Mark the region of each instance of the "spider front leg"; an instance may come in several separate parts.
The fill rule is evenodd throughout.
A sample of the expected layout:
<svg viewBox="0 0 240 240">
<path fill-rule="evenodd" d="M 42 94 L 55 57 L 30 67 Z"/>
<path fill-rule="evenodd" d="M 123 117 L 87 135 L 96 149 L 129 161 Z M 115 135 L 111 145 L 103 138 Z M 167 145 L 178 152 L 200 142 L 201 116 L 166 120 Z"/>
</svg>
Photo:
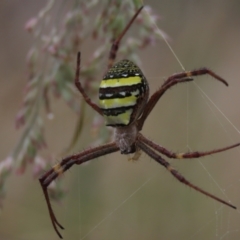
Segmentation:
<svg viewBox="0 0 240 240">
<path fill-rule="evenodd" d="M 75 84 L 77 88 L 80 92 L 82 95 L 85 101 L 96 111 L 101 115 L 103 115 L 102 111 L 98 105 L 97 105 L 93 102 L 92 101 L 85 92 L 83 88 L 79 79 L 80 77 L 80 68 L 81 58 L 81 54 L 82 53 L 78 52 L 77 57 L 77 64 L 75 78 Z"/>
<path fill-rule="evenodd" d="M 160 153 L 161 153 L 170 158 L 179 159 L 180 159 L 198 158 L 213 154 L 229 150 L 230 149 L 240 146 L 240 143 L 234 144 L 230 146 L 209 151 L 201 152 L 196 151 L 194 152 L 180 153 L 176 153 L 172 152 L 161 146 L 153 142 L 145 137 L 141 134 L 139 132 L 138 139 L 143 142 L 145 142 L 144 143 Z"/>
<path fill-rule="evenodd" d="M 44 194 L 48 209 L 50 217 L 53 227 L 60 238 L 62 238 L 62 237 L 57 227 L 64 229 L 61 225 L 57 220 L 53 211 L 50 201 L 49 195 L 47 189 L 50 184 L 58 177 L 63 173 L 70 168 L 75 164 L 79 165 L 83 163 L 94 159 L 101 156 L 118 151 L 119 150 L 118 146 L 114 143 L 112 143 L 101 146 L 86 150 L 78 154 L 73 155 L 65 158 L 59 163 L 53 166 L 54 167 L 40 177 L 39 180 Z"/>
<path fill-rule="evenodd" d="M 186 185 L 207 196 L 230 207 L 234 209 L 236 209 L 237 208 L 233 205 L 217 197 L 195 185 L 190 182 L 185 178 L 178 172 L 173 168 L 172 168 L 170 164 L 159 155 L 156 153 L 149 147 L 142 142 L 143 141 L 138 140 L 136 143 L 136 145 L 140 148 L 149 156 L 157 162 L 166 168 L 177 180 Z"/>
<path fill-rule="evenodd" d="M 127 25 L 121 33 L 113 43 L 109 54 L 108 70 L 111 68 L 115 60 L 119 46 L 121 40 L 124 36 L 136 18 L 143 8 L 143 6 L 137 10 L 137 11 Z M 82 53 L 78 52 L 77 59 L 77 64 L 75 78 L 75 84 L 77 88 L 82 95 L 86 102 L 97 112 L 101 115 L 103 115 L 103 113 L 100 107 L 91 100 L 85 92 L 79 79 L 80 77 L 80 68 L 81 58 L 81 54 Z"/>
<path fill-rule="evenodd" d="M 158 101 L 166 91 L 176 84 L 186 82 L 193 81 L 193 77 L 192 79 L 191 77 L 203 75 L 207 74 L 211 76 L 217 80 L 228 86 L 228 84 L 225 80 L 209 69 L 207 68 L 202 68 L 195 70 L 191 71 L 187 71 L 179 73 L 177 73 L 169 77 L 168 78 L 158 90 L 152 95 L 147 104 L 141 118 L 140 118 L 138 122 L 139 130 L 141 130 L 144 123 L 146 119 Z"/>
<path fill-rule="evenodd" d="M 158 101 L 161 97 L 168 89 L 177 84 L 180 83 L 192 81 L 194 80 L 192 78 L 188 78 L 178 79 L 173 78 L 173 79 L 168 80 L 162 85 L 160 89 L 155 92 L 151 97 L 147 103 L 147 105 L 145 106 L 143 114 L 137 122 L 138 129 L 139 131 L 143 129 L 142 128 L 146 119 L 152 110 L 155 106 Z"/>
<path fill-rule="evenodd" d="M 117 53 L 119 46 L 121 40 L 124 36 L 134 21 L 143 8 L 145 6 L 141 6 L 134 15 L 131 19 L 127 25 L 121 33 L 117 38 L 118 39 L 115 39 L 111 47 L 110 53 L 109 54 L 108 67 L 107 71 L 108 70 L 112 67 L 114 62 L 116 58 Z"/>
</svg>

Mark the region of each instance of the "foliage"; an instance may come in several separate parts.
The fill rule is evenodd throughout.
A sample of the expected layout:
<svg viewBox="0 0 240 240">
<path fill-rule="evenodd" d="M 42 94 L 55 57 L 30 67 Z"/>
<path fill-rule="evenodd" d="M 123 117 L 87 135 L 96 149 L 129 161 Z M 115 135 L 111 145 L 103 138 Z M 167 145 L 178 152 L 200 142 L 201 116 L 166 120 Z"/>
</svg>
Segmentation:
<svg viewBox="0 0 240 240">
<path fill-rule="evenodd" d="M 51 106 L 51 102 L 61 98 L 76 114 L 78 121 L 72 141 L 69 145 L 68 150 L 72 148 L 76 142 L 81 136 L 85 112 L 84 101 L 79 104 L 79 94 L 74 85 L 74 78 L 75 70 L 73 66 L 76 61 L 77 52 L 89 41 L 98 41 L 98 46 L 81 66 L 81 82 L 84 88 L 91 98 L 96 98 L 98 91 L 98 87 L 99 79 L 95 77 L 104 73 L 107 64 L 107 56 L 109 52 L 112 40 L 122 31 L 128 21 L 139 7 L 141 3 L 135 0 L 107 0 L 101 1 L 95 0 L 83 1 L 77 0 L 73 4 L 52 0 L 48 0 L 47 4 L 43 8 L 36 16 L 27 21 L 25 28 L 33 38 L 33 45 L 29 51 L 27 58 L 27 82 L 22 106 L 17 115 L 16 120 L 16 128 L 24 128 L 22 135 L 12 153 L 4 160 L 0 164 L 0 201 L 1 205 L 5 194 L 4 188 L 7 177 L 11 174 L 15 172 L 22 174 L 28 165 L 31 165 L 34 177 L 38 177 L 46 169 L 52 165 L 53 159 L 46 159 L 41 156 L 41 151 L 44 149 L 51 152 L 47 147 L 44 132 L 44 115 L 42 109 L 44 109 L 49 120 L 53 119 L 54 115 Z M 154 43 L 155 39 L 164 33 L 157 29 L 155 23 L 157 17 L 149 6 L 146 5 L 135 23 L 138 24 L 137 33 L 132 37 L 125 37 L 124 42 L 121 46 L 119 51 L 119 55 L 125 58 L 129 58 L 139 64 L 138 52 L 150 44 Z M 97 145 L 110 139 L 111 133 L 102 130 L 101 128 L 104 124 L 103 119 L 96 115 L 92 121 L 92 127 L 95 134 Z M 57 200 L 64 194 L 59 183 L 53 183 L 50 188 L 51 197 Z M 59 8 L 64 8 L 62 17 L 60 13 Z M 94 18 L 94 23 L 90 20 Z"/>
</svg>

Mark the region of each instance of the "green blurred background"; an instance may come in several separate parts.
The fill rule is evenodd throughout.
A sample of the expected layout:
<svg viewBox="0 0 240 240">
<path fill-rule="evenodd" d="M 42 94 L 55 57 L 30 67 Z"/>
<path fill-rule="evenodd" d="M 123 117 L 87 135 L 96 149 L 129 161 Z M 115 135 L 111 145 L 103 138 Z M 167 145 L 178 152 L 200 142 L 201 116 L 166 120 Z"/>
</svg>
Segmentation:
<svg viewBox="0 0 240 240">
<path fill-rule="evenodd" d="M 143 154 L 137 163 L 128 162 L 126 157 L 116 153 L 80 167 L 74 167 L 64 175 L 64 187 L 68 191 L 61 204 L 53 203 L 56 215 L 60 222 L 66 229 L 63 234 L 64 239 L 155 239 L 240 239 L 240 212 L 228 208 L 178 183 L 167 171 Z M 163 97 L 147 121 L 143 133 L 149 138 L 171 150 L 180 152 L 188 151 L 188 146 L 193 150 L 208 150 L 225 146 L 240 141 L 239 132 L 235 129 L 240 129 L 240 2 L 236 0 L 204 0 L 200 1 L 174 0 L 162 0 L 160 1 L 146 1 L 162 18 L 158 23 L 159 28 L 165 31 L 171 38 L 170 43 L 184 66 L 188 70 L 205 66 L 210 68 L 228 81 L 231 86 L 227 88 L 207 76 L 197 78 L 196 82 L 175 87 Z M 27 51 L 32 44 L 32 39 L 23 29 L 25 22 L 42 8 L 46 1 L 28 0 L 15 1 L 3 0 L 0 4 L 0 112 L 1 118 L 0 133 L 0 156 L 3 160 L 14 147 L 22 132 L 14 129 L 14 120 L 23 97 L 23 90 L 25 83 L 25 60 Z M 42 191 L 37 180 L 32 178 L 31 172 L 27 171 L 24 176 L 12 176 L 7 183 L 7 194 L 0 220 L 0 239 L 13 240 L 58 239 L 51 225 Z M 233 204 L 240 208 L 240 149 L 235 149 L 199 160 L 170 161 L 187 179 L 208 191 L 226 200 L 230 200 Z M 151 92 L 161 85 L 164 79 L 171 74 L 182 70 L 175 58 L 163 41 L 159 42 L 140 53 L 143 70 L 150 84 Z M 60 101 L 56 101 L 53 107 L 55 119 L 47 123 L 46 135 L 49 147 L 54 152 L 60 152 L 69 144 L 77 117 Z M 80 141 L 78 149 L 86 148 L 92 140 L 88 131 L 93 113 L 89 109 L 84 130 L 84 138 Z M 225 115 L 227 119 L 205 97 L 198 88 L 198 85 Z M 85 47 L 91 55 L 91 45 Z M 229 121 L 237 128 L 232 126 Z"/>
</svg>

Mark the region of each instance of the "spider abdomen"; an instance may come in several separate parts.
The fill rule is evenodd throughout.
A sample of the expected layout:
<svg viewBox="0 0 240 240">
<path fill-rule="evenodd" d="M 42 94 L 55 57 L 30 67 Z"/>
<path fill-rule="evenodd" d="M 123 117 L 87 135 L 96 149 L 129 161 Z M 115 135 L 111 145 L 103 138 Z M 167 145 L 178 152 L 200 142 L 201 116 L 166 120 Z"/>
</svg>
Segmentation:
<svg viewBox="0 0 240 240">
<path fill-rule="evenodd" d="M 146 102 L 148 98 L 148 84 L 144 76 L 139 68 L 135 64 L 128 60 L 123 60 L 111 67 L 101 82 L 99 90 L 99 94 L 100 106 L 103 112 L 107 126 L 127 126 L 139 117 Z"/>
</svg>

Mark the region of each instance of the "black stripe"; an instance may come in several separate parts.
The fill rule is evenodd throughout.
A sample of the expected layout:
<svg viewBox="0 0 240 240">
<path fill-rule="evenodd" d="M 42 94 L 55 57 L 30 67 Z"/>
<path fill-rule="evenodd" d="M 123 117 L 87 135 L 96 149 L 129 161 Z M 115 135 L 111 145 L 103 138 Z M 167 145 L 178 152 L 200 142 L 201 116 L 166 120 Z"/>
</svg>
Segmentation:
<svg viewBox="0 0 240 240">
<path fill-rule="evenodd" d="M 146 92 L 146 86 L 141 83 L 139 84 L 138 84 L 127 86 L 112 87 L 106 88 L 99 88 L 99 100 L 106 99 L 123 98 L 130 96 L 131 96 L 133 91 L 139 90 L 139 95 L 141 95 Z M 125 96 L 122 95 L 118 92 L 124 92 L 125 94 Z M 107 97 L 106 94 L 114 94 L 111 96 Z"/>
<path fill-rule="evenodd" d="M 114 123 L 112 124 L 106 124 L 106 126 L 119 127 L 123 127 L 129 125 L 127 124 L 123 124 L 119 123 L 117 124 L 118 123 Z"/>
<path fill-rule="evenodd" d="M 104 93 L 112 93 L 114 91 L 120 91 L 118 92 L 122 91 L 121 92 L 125 91 L 123 92 L 129 91 L 133 91 L 137 89 L 141 88 L 141 86 L 144 86 L 142 82 L 141 83 L 130 85 L 121 86 L 115 87 L 99 88 L 99 92 Z"/>
<path fill-rule="evenodd" d="M 101 108 L 101 111 L 102 109 L 104 115 L 107 116 L 116 116 L 118 115 L 126 112 L 126 110 L 133 109 L 136 104 L 135 105 L 122 107 L 117 108 L 105 109 Z"/>
<path fill-rule="evenodd" d="M 116 93 L 112 93 L 112 96 L 107 96 L 103 93 L 99 92 L 99 99 L 101 100 L 108 99 L 112 99 L 123 98 L 128 97 L 132 95 L 131 92 L 125 92 L 124 90 L 125 95 L 122 95 L 118 92 Z"/>
</svg>

